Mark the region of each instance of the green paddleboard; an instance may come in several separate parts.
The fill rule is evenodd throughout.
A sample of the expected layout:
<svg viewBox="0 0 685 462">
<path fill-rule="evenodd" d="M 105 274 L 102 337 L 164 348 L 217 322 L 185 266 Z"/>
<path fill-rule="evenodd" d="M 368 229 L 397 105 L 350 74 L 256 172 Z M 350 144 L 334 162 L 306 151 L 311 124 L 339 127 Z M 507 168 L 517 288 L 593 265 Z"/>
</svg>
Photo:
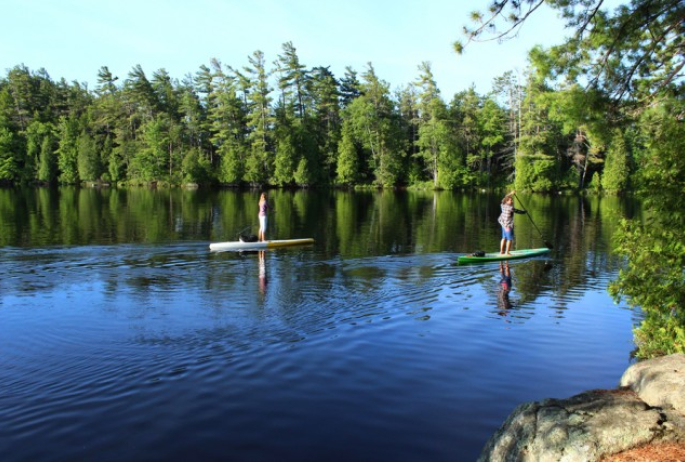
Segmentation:
<svg viewBox="0 0 685 462">
<path fill-rule="evenodd" d="M 551 250 L 547 248 L 538 248 L 536 249 L 527 249 L 511 251 L 511 255 L 503 255 L 498 252 L 488 253 L 482 256 L 465 255 L 458 257 L 458 263 L 470 263 L 487 262 L 527 258 L 547 254 Z"/>
</svg>

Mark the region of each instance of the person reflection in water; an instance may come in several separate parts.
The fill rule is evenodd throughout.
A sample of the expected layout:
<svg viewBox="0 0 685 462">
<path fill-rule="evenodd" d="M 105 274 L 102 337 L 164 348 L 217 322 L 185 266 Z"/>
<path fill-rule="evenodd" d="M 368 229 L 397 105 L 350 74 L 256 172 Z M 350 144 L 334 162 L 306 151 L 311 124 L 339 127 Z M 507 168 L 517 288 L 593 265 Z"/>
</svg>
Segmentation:
<svg viewBox="0 0 685 462">
<path fill-rule="evenodd" d="M 267 281 L 266 269 L 265 258 L 265 251 L 258 251 L 259 271 L 259 289 L 262 296 L 266 295 Z"/>
<path fill-rule="evenodd" d="M 507 316 L 507 312 L 512 306 L 509 296 L 512 286 L 512 281 L 510 268 L 508 262 L 500 262 L 500 274 L 501 278 L 500 283 L 500 290 L 498 296 L 498 300 L 499 314 L 503 316 Z"/>
</svg>

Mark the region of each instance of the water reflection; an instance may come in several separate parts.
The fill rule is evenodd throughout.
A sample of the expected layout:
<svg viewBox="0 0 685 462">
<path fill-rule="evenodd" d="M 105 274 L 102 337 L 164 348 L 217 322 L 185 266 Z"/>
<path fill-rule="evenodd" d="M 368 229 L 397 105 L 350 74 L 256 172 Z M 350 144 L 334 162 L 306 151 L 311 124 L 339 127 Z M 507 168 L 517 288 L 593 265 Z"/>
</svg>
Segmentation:
<svg viewBox="0 0 685 462">
<path fill-rule="evenodd" d="M 502 316 L 506 316 L 509 310 L 512 306 L 509 296 L 512 288 L 512 277 L 509 262 L 500 262 L 499 266 L 500 278 L 500 289 L 498 295 L 498 306 L 499 310 L 498 313 Z"/>
<path fill-rule="evenodd" d="M 268 284 L 265 259 L 266 259 L 265 251 L 258 251 L 259 272 L 259 288 L 262 298 L 266 297 L 267 284 Z"/>
</svg>

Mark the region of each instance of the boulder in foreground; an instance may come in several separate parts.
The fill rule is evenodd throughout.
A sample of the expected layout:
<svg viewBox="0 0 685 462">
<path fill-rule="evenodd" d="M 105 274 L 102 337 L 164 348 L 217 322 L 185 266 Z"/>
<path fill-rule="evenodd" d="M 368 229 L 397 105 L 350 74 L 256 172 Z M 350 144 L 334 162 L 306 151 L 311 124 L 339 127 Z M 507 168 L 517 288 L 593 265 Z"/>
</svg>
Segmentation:
<svg viewBox="0 0 685 462">
<path fill-rule="evenodd" d="M 542 401 L 523 404 L 516 408 L 500 429 L 488 441 L 478 461 L 530 461 L 579 462 L 598 461 L 603 457 L 648 444 L 668 442 L 685 443 L 685 408 L 682 403 L 685 392 L 685 355 L 679 354 L 638 363 L 630 367 L 623 376 L 620 389 L 589 391 L 567 399 L 547 399 Z"/>
</svg>

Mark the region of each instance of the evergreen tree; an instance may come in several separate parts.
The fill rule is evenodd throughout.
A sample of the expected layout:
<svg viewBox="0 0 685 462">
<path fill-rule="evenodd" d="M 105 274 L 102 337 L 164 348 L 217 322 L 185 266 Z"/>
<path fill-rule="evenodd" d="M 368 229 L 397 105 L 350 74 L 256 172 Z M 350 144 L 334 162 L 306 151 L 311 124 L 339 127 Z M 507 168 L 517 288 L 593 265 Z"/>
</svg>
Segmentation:
<svg viewBox="0 0 685 462">
<path fill-rule="evenodd" d="M 452 132 L 454 133 L 456 146 L 456 155 L 462 158 L 452 163 L 461 166 L 461 178 L 458 182 L 465 186 L 478 186 L 478 176 L 472 172 L 481 170 L 479 151 L 480 139 L 479 114 L 482 103 L 482 99 L 476 92 L 473 86 L 466 91 L 458 92 L 454 97 L 449 108 Z"/>
<path fill-rule="evenodd" d="M 342 107 L 345 108 L 355 99 L 361 95 L 361 84 L 357 77 L 357 72 L 349 66 L 346 67 L 344 76 L 340 79 L 340 96 Z"/>
<path fill-rule="evenodd" d="M 208 176 L 210 171 L 209 159 L 202 155 L 198 147 L 191 147 L 182 159 L 181 173 L 183 184 L 195 184 L 208 182 L 209 180 Z"/>
<path fill-rule="evenodd" d="M 361 178 L 362 174 L 360 166 L 360 159 L 357 146 L 355 140 L 353 123 L 351 118 L 345 118 L 342 127 L 342 135 L 341 140 L 338 146 L 338 151 L 336 171 L 338 184 L 350 186 L 358 183 Z"/>
<path fill-rule="evenodd" d="M 546 192 L 555 190 L 560 185 L 560 170 L 565 151 L 561 142 L 562 136 L 558 126 L 552 123 L 547 112 L 549 108 L 545 101 L 545 96 L 551 91 L 545 84 L 543 79 L 536 79 L 532 73 L 528 81 L 525 98 L 522 105 L 521 116 L 521 125 L 520 148 L 515 164 L 516 174 L 515 187 L 519 190 Z"/>
<path fill-rule="evenodd" d="M 544 3 L 557 10 L 570 28 L 576 31 L 565 43 L 551 49 L 553 56 L 550 71 L 557 75 L 569 75 L 573 81 L 581 74 L 589 88 L 600 89 L 615 100 L 630 103 L 648 95 L 665 94 L 683 91 L 682 70 L 685 65 L 683 22 L 685 15 L 685 5 L 682 1 L 664 0 L 635 0 L 611 10 L 606 9 L 603 0 L 578 0 L 556 1 L 534 0 L 505 0 L 494 3 L 487 14 L 475 12 L 471 15 L 478 26 L 464 28 L 467 43 L 455 42 L 454 47 L 460 54 L 469 42 L 506 38 L 517 33 L 518 28 Z"/>
<path fill-rule="evenodd" d="M 79 124 L 78 120 L 72 117 L 62 116 L 57 127 L 58 149 L 57 148 L 58 160 L 59 182 L 66 184 L 74 184 L 80 181 L 78 173 L 78 148 Z"/>
<path fill-rule="evenodd" d="M 614 129 L 607 153 L 601 181 L 601 186 L 603 190 L 611 194 L 625 193 L 628 189 L 631 172 L 631 155 L 629 151 L 629 144 L 626 140 L 624 134 L 618 129 Z"/>
<path fill-rule="evenodd" d="M 505 139 L 504 135 L 506 130 L 505 126 L 506 122 L 506 117 L 504 112 L 492 98 L 486 98 L 480 111 L 479 116 L 479 131 L 481 135 L 480 145 L 482 150 L 481 160 L 481 165 L 485 166 L 484 170 L 487 176 L 487 185 L 491 187 L 490 180 L 493 174 L 493 160 L 496 148 L 501 148 Z"/>
<path fill-rule="evenodd" d="M 396 108 L 390 97 L 389 85 L 378 78 L 371 63 L 369 63 L 367 70 L 363 75 L 362 95 L 354 100 L 349 107 L 355 129 L 355 134 L 365 148 L 370 152 L 369 165 L 375 178 L 375 183 L 379 186 L 394 186 L 399 178 L 402 158 L 401 141 Z"/>
<path fill-rule="evenodd" d="M 115 82 L 119 79 L 113 76 L 107 67 L 102 67 L 98 73 L 98 85 L 95 91 L 97 98 L 94 103 L 94 111 L 93 124 L 96 132 L 108 136 L 113 136 L 115 132 L 116 127 L 121 124 L 121 120 L 125 117 L 121 101 L 120 91 Z"/>
<path fill-rule="evenodd" d="M 519 147 L 521 116 L 521 108 L 525 91 L 520 82 L 520 77 L 509 70 L 500 77 L 495 78 L 493 85 L 493 94 L 501 98 L 500 102 L 501 106 L 507 115 L 507 129 L 505 135 L 506 144 L 502 152 L 501 165 L 506 180 L 509 181 L 513 180 L 514 168 Z"/>
<path fill-rule="evenodd" d="M 130 115 L 135 118 L 135 122 L 139 118 L 144 122 L 151 120 L 154 116 L 159 107 L 159 103 L 152 84 L 148 79 L 144 71 L 140 65 L 136 65 L 129 73 L 129 77 L 125 83 L 125 89 L 134 113 Z"/>
<path fill-rule="evenodd" d="M 310 91 L 315 114 L 311 118 L 311 135 L 316 143 L 316 150 L 320 155 L 320 176 L 322 182 L 329 183 L 334 180 L 338 146 L 341 135 L 341 121 L 339 101 L 340 94 L 337 80 L 327 67 L 317 67 L 311 70 Z"/>
<path fill-rule="evenodd" d="M 276 63 L 276 70 L 279 74 L 278 82 L 278 86 L 281 91 L 281 104 L 285 107 L 292 105 L 297 117 L 302 121 L 305 117 L 305 113 L 307 102 L 306 87 L 306 83 L 309 77 L 306 71 L 306 67 L 300 63 L 296 49 L 291 42 L 287 42 L 282 45 L 283 50 L 283 54 L 278 56 Z"/>
<path fill-rule="evenodd" d="M 404 87 L 396 92 L 397 105 L 401 136 L 405 141 L 406 156 L 403 160 L 402 172 L 403 180 L 412 185 L 420 184 L 428 179 L 427 169 L 423 160 L 419 155 L 420 148 L 417 143 L 419 135 L 419 103 L 416 85 L 412 84 Z"/>
<path fill-rule="evenodd" d="M 17 166 L 15 165 L 14 149 L 15 144 L 16 146 L 14 133 L 6 127 L 0 126 L 0 183 L 13 183 L 16 179 Z"/>
<path fill-rule="evenodd" d="M 295 181 L 294 176 L 297 159 L 297 149 L 293 140 L 294 137 L 291 126 L 293 119 L 288 119 L 287 114 L 285 114 L 285 110 L 277 111 L 278 128 L 275 133 L 277 143 L 274 162 L 274 166 L 273 183 L 280 186 L 290 185 Z"/>
<path fill-rule="evenodd" d="M 272 176 L 273 166 L 273 148 L 272 143 L 273 131 L 273 117 L 270 104 L 272 100 L 270 95 L 271 91 L 268 81 L 270 75 L 265 66 L 264 54 L 260 51 L 256 51 L 248 58 L 251 66 L 243 68 L 248 76 L 242 77 L 249 82 L 248 106 L 249 110 L 247 117 L 249 151 L 245 167 L 245 181 L 255 185 L 265 183 Z"/>
<path fill-rule="evenodd" d="M 195 89 L 194 81 L 190 76 L 186 76 L 178 91 L 178 115 L 184 136 L 184 144 L 192 148 L 197 148 L 199 151 L 199 156 L 205 158 L 211 163 L 213 151 L 210 144 L 204 141 L 209 138 L 209 126 L 207 122 L 207 115 L 200 98 Z"/>
<path fill-rule="evenodd" d="M 168 163 L 169 127 L 165 118 L 161 117 L 160 118 L 152 119 L 145 123 L 142 128 L 142 143 L 140 148 L 135 153 L 131 162 L 130 175 L 130 179 L 139 182 L 152 182 L 161 180 L 167 177 L 169 165 Z"/>
<path fill-rule="evenodd" d="M 39 108 L 36 102 L 37 87 L 36 82 L 27 66 L 22 65 L 15 67 L 8 72 L 6 85 L 13 107 L 12 115 L 14 119 L 13 123 L 17 126 L 20 131 L 25 131 L 30 122 L 32 115 L 36 113 Z"/>
<path fill-rule="evenodd" d="M 294 180 L 295 167 L 303 151 L 300 136 L 302 132 L 304 121 L 304 105 L 305 67 L 300 64 L 295 48 L 290 41 L 283 44 L 284 54 L 278 56 L 274 72 L 278 74 L 278 87 L 280 91 L 280 97 L 274 110 L 275 114 L 274 142 L 276 146 L 274 161 L 274 170 L 273 183 L 283 186 L 291 184 Z"/>
<path fill-rule="evenodd" d="M 37 177 L 37 181 L 45 183 L 50 183 L 55 179 L 57 170 L 56 166 L 55 145 L 55 139 L 52 131 L 42 138 L 40 150 Z"/>
<path fill-rule="evenodd" d="M 182 143 L 183 133 L 183 127 L 180 121 L 180 100 L 178 94 L 178 83 L 172 81 L 168 73 L 165 69 L 161 69 L 153 74 L 152 86 L 157 104 L 156 117 L 159 119 L 164 119 L 164 123 L 157 126 L 166 128 L 165 134 L 167 157 L 168 157 L 167 170 L 164 175 L 167 177 L 169 182 L 176 183 L 182 181 L 182 168 L 181 164 L 184 156 Z M 157 148 L 152 147 L 153 151 Z M 161 179 L 161 177 L 154 179 Z"/>
<path fill-rule="evenodd" d="M 53 179 L 55 162 L 54 157 L 54 139 L 53 128 L 51 124 L 33 120 L 29 125 L 26 132 L 27 157 L 33 166 L 33 171 L 30 178 L 26 179 L 30 181 L 35 180 L 43 182 L 49 182 Z"/>
<path fill-rule="evenodd" d="M 245 106 L 238 94 L 238 87 L 236 77 L 226 72 L 218 60 L 213 60 L 209 91 L 207 99 L 208 103 L 208 120 L 210 124 L 211 140 L 221 158 L 218 179 L 221 183 L 237 185 L 243 180 L 245 168 L 245 153 L 247 149 L 246 136 L 247 131 Z"/>
<path fill-rule="evenodd" d="M 685 217 L 682 212 L 682 195 L 685 187 L 685 125 L 682 121 L 685 114 L 685 105 L 681 99 L 664 98 L 642 114 L 638 123 L 644 151 L 640 157 L 639 190 L 643 200 L 645 213 L 643 218 L 623 220 L 617 242 L 617 251 L 627 258 L 627 264 L 609 290 L 617 297 L 625 297 L 630 305 L 640 310 L 644 317 L 640 325 L 635 331 L 635 340 L 638 348 L 636 355 L 643 358 L 685 352 L 685 280 L 682 275 L 685 264 Z"/>
<path fill-rule="evenodd" d="M 418 130 L 419 135 L 416 143 L 420 150 L 418 155 L 423 161 L 433 180 L 433 186 L 437 188 L 442 186 L 453 187 L 454 185 L 452 180 L 444 182 L 440 175 L 443 170 L 447 172 L 449 168 L 453 166 L 452 157 L 455 152 L 451 133 L 447 122 L 448 116 L 447 107 L 441 97 L 429 63 L 424 62 L 419 68 L 421 72 L 417 85 L 420 89 L 419 99 Z"/>
<path fill-rule="evenodd" d="M 77 142 L 77 161 L 78 175 L 81 181 L 94 181 L 100 179 L 101 169 L 99 149 L 95 140 L 84 130 L 79 136 Z"/>
</svg>

